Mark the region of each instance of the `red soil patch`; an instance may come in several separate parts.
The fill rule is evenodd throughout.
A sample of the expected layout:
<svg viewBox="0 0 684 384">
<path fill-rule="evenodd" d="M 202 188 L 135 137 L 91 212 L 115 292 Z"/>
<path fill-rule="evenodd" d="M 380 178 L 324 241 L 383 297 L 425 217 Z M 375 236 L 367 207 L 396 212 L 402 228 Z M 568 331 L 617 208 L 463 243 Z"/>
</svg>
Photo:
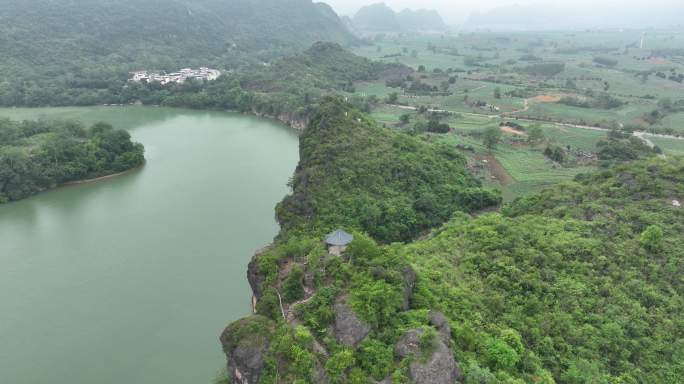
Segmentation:
<svg viewBox="0 0 684 384">
<path fill-rule="evenodd" d="M 662 58 L 657 57 L 655 58 L 650 59 L 650 63 L 656 65 L 664 65 L 668 63 L 668 60 Z"/>
<path fill-rule="evenodd" d="M 508 133 L 520 136 L 528 136 L 527 133 L 517 130 L 515 128 L 508 126 L 502 126 L 501 129 L 502 132 Z"/>
<path fill-rule="evenodd" d="M 544 103 L 555 103 L 561 100 L 561 96 L 557 95 L 540 95 L 531 99 L 532 101 Z"/>
</svg>

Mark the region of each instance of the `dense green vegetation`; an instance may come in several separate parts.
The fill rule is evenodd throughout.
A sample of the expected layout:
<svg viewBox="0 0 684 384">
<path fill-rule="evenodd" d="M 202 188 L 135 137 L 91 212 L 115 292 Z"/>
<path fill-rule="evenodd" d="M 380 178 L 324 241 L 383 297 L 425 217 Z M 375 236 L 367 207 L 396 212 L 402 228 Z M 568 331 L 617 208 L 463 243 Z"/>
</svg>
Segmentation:
<svg viewBox="0 0 684 384">
<path fill-rule="evenodd" d="M 597 153 L 599 159 L 602 160 L 604 165 L 608 165 L 612 164 L 641 159 L 648 157 L 654 156 L 662 151 L 657 147 L 651 148 L 642 140 L 631 135 L 623 134 L 613 131 L 610 134 L 607 140 L 600 141 L 597 145 L 598 152 Z"/>
<path fill-rule="evenodd" d="M 349 53 L 338 44 L 318 42 L 302 53 L 275 62 L 272 66 L 247 72 L 242 79 L 242 84 L 248 89 L 263 92 L 286 92 L 298 94 L 307 89 L 334 90 L 352 90 L 354 81 L 366 81 L 379 79 L 380 74 L 384 71 L 391 72 L 392 67 L 399 72 L 406 67 L 398 65 L 388 65 L 363 58 Z"/>
<path fill-rule="evenodd" d="M 471 185 L 461 157 L 438 145 L 383 129 L 339 100 L 326 100 L 301 139 L 301 161 L 293 181 L 293 192 L 277 209 L 283 230 L 274 247 L 254 259 L 262 294 L 257 310 L 262 316 L 250 320 L 266 331 L 256 333 L 268 339 L 260 382 L 321 382 L 324 373 L 335 382 L 364 383 L 387 378 L 392 384 L 409 382 L 409 365 L 426 361 L 435 350 L 436 334 L 429 310 L 444 312 L 452 332 L 448 345 L 464 372 L 463 383 L 670 383 L 682 376 L 684 287 L 679 274 L 684 262 L 684 250 L 679 239 L 684 229 L 684 212 L 672 203 L 684 194 L 684 161 L 652 158 L 619 164 L 506 205 L 501 212 L 471 217 L 466 212 L 472 207 L 461 197 L 463 189 L 477 191 L 473 196 L 496 196 Z M 379 243 L 415 238 L 421 231 L 392 230 L 422 215 L 422 196 L 438 195 L 431 203 L 455 202 L 438 208 L 453 218 L 426 238 L 407 245 Z M 370 331 L 357 346 L 346 346 L 334 337 L 340 300 L 345 301 Z M 358 231 L 343 258 L 329 257 L 320 241 L 322 233 L 339 226 Z M 418 355 L 401 359 L 395 345 L 411 329 L 422 329 Z M 283 321 L 278 296 L 286 301 L 284 309 L 301 324 L 294 328 Z M 366 225 L 367 212 L 380 212 L 383 201 L 393 202 Z M 448 216 L 435 215 L 424 227 L 435 227 Z M 411 271 L 418 273 L 415 288 L 411 282 Z M 443 194 L 450 179 L 452 193 Z M 629 139 L 613 136 L 615 142 Z"/>
<path fill-rule="evenodd" d="M 447 220 L 454 211 L 472 211 L 498 204 L 500 200 L 497 194 L 483 189 L 465 171 L 464 158 L 448 148 L 427 143 L 420 139 L 383 128 L 340 99 L 330 97 L 321 106 L 301 138 L 301 160 L 293 181 L 293 193 L 276 208 L 282 229 L 275 246 L 255 259 L 256 268 L 262 279 L 262 294 L 257 307 L 257 312 L 277 322 L 281 321 L 280 297 L 287 304 L 310 296 L 311 289 L 318 291 L 306 306 L 291 308 L 306 326 L 293 329 L 282 323 L 269 344 L 262 380 L 269 383 L 275 380 L 317 382 L 317 371 L 322 370 L 340 382 L 366 383 L 369 376 L 380 379 L 397 369 L 391 344 L 399 338 L 403 327 L 427 324 L 427 312 L 395 316 L 404 308 L 403 279 L 408 263 L 394 256 L 386 256 L 376 242 L 406 241 Z M 346 292 L 349 296 L 350 305 L 378 331 L 377 335 L 364 341 L 356 351 L 323 336 L 325 328 L 334 320 L 333 302 Z M 350 263 L 328 258 L 319 236 L 339 226 L 359 231 L 348 252 Z M 332 353 L 324 360 L 313 351 L 314 339 Z M 291 267 L 283 280 L 279 278 L 280 268 L 288 263 Z M 276 349 L 294 343 L 298 352 L 292 356 L 292 349 Z M 388 322 L 399 322 L 396 329 L 387 327 Z M 369 232 L 376 240 L 360 232 Z"/>
<path fill-rule="evenodd" d="M 605 93 L 597 95 L 590 94 L 587 97 L 567 96 L 560 99 L 559 103 L 571 106 L 582 108 L 611 109 L 618 108 L 624 105 L 622 101 Z"/>
<path fill-rule="evenodd" d="M 334 229 L 337 225 L 363 230 L 381 242 L 404 241 L 412 239 L 425 230 L 446 221 L 455 210 L 475 211 L 499 203 L 498 194 L 480 189 L 480 184 L 464 171 L 465 159 L 453 149 L 445 146 L 434 147 L 415 138 L 386 129 L 339 101 L 329 100 L 320 109 L 300 139 L 300 164 L 293 180 L 293 194 L 278 207 L 278 218 L 284 230 L 305 227 L 312 233 Z"/>
<path fill-rule="evenodd" d="M 4 119 L 0 121 L 0 203 L 21 199 L 46 189 L 53 188 L 68 182 L 98 177 L 128 170 L 144 164 L 144 146 L 132 142 L 130 136 L 126 131 L 113 129 L 109 124 L 99 123 L 87 129 L 77 122 L 65 121 L 27 121 L 19 122 Z"/>
<path fill-rule="evenodd" d="M 125 86 L 131 70 L 157 70 L 174 71 L 188 67 L 210 66 L 223 70 L 234 70 L 247 65 L 251 67 L 303 49 L 318 41 L 328 41 L 353 45 L 358 41 L 348 32 L 332 9 L 323 3 L 314 4 L 309 0 L 293 0 L 286 2 L 278 0 L 125 0 L 113 2 L 104 0 L 78 0 L 66 2 L 56 2 L 45 0 L 28 0 L 24 1 L 2 0 L 0 6 L 0 49 L 3 53 L 0 60 L 3 76 L 0 80 L 0 105 L 16 106 L 83 105 L 102 103 L 127 103 Z"/>
<path fill-rule="evenodd" d="M 197 108 L 209 108 L 248 111 L 275 117 L 284 117 L 285 121 L 298 119 L 306 120 L 322 97 L 329 94 L 354 91 L 352 86 L 355 82 L 397 77 L 412 71 L 403 65 L 377 63 L 350 53 L 337 44 L 319 42 L 300 54 L 277 60 L 273 65 L 232 76 L 226 75 L 213 82 L 196 83 L 190 82 L 180 85 L 173 85 L 162 87 L 157 84 L 135 84 L 126 89 L 129 99 L 137 99 L 146 104 L 156 104 Z M 355 96 L 350 101 L 362 109 L 369 110 L 370 104 L 380 102 L 376 97 L 366 98 Z"/>
<path fill-rule="evenodd" d="M 398 107 L 396 127 L 417 135 L 412 138 L 389 131 L 338 103 L 325 103 L 302 138 L 302 160 L 293 180 L 293 193 L 277 209 L 283 230 L 275 246 L 255 259 L 263 293 L 256 310 L 282 330 L 271 338 L 263 380 L 319 382 L 322 371 L 338 382 L 364 383 L 387 378 L 396 383 L 408 382 L 408 365 L 425 358 L 433 348 L 429 309 L 445 312 L 452 330 L 449 346 L 464 370 L 464 383 L 669 383 L 681 376 L 682 287 L 676 273 L 681 268 L 682 250 L 676 239 L 682 231 L 682 212 L 673 201 L 681 199 L 682 160 L 655 158 L 658 148 L 651 149 L 644 140 L 616 130 L 608 135 L 560 126 L 484 122 L 496 111 L 491 105 L 515 103 L 515 93 L 529 97 L 529 90 L 515 92 L 486 84 L 491 80 L 458 79 L 452 70 L 428 72 L 422 64 L 417 70 L 425 87 L 467 87 L 460 98 L 470 111 L 485 116 L 468 127 L 459 113 L 448 114 L 444 122 L 424 118 L 429 107 L 386 88 L 409 80 L 386 81 L 378 95 L 393 104 L 417 105 L 416 115 Z M 521 155 L 543 164 L 543 147 L 549 148 L 549 175 L 563 173 L 555 164 L 604 165 L 602 173 L 585 176 L 505 206 L 503 211 L 470 218 L 468 200 L 444 192 L 439 157 L 453 150 L 424 141 L 474 148 L 484 147 L 491 154 L 505 154 L 506 166 L 513 164 L 525 171 Z M 573 91 L 559 106 L 612 110 L 624 108 L 624 97 L 613 94 L 609 82 L 601 80 L 598 89 L 578 90 L 575 81 L 567 80 L 559 88 Z M 371 331 L 357 346 L 346 346 L 334 337 L 340 300 L 344 300 Z M 354 241 L 341 259 L 329 257 L 319 240 L 322 234 L 338 227 L 356 231 Z M 399 356 L 395 347 L 407 330 L 424 329 L 423 355 L 405 359 Z M 569 69 L 560 63 L 549 62 L 517 67 L 524 76 L 552 79 Z M 377 245 L 415 239 L 427 228 L 433 228 L 448 217 L 454 218 L 426 239 L 409 245 Z M 407 305 L 406 295 L 411 266 L 417 273 L 417 285 Z M 458 140 L 435 140 L 431 133 L 447 133 L 453 126 Z M 428 94 L 421 96 L 453 107 L 461 102 Z M 295 317 L 301 326 L 292 330 L 281 319 Z M 673 101 L 658 102 L 659 110 L 674 109 Z M 297 353 L 282 346 L 295 340 Z M 484 82 L 485 92 L 467 92 Z M 508 127 L 518 131 L 504 136 L 501 129 Z M 421 153 L 404 163 L 405 154 Z M 282 312 L 280 296 L 286 304 Z"/>
<path fill-rule="evenodd" d="M 520 199 L 504 207 L 502 212 L 473 217 L 458 211 L 449 223 L 434 231 L 429 238 L 406 245 L 378 245 L 386 233 L 375 229 L 404 220 L 388 216 L 385 222 L 366 229 L 358 225 L 359 211 L 350 210 L 328 197 L 336 193 L 339 201 L 350 201 L 343 196 L 385 189 L 398 193 L 418 186 L 376 180 L 368 182 L 353 177 L 344 145 L 363 135 L 373 135 L 377 127 L 339 102 L 329 101 L 313 121 L 310 133 L 302 138 L 302 161 L 297 172 L 295 193 L 306 197 L 295 210 L 290 196 L 279 209 L 284 230 L 276 246 L 255 259 L 263 281 L 264 294 L 257 309 L 280 329 L 271 338 L 263 380 L 285 382 L 320 382 L 321 369 L 340 382 L 364 383 L 389 377 L 393 383 L 408 382 L 406 366 L 431 354 L 429 309 L 444 312 L 452 328 L 450 347 L 462 367 L 465 383 L 675 383 L 682 374 L 684 287 L 678 273 L 684 264 L 684 250 L 679 239 L 684 228 L 684 212 L 672 202 L 684 194 L 684 162 L 680 159 L 652 159 L 620 164 L 594 175 L 583 175 L 537 195 Z M 357 316 L 370 326 L 370 332 L 357 347 L 345 347 L 328 333 L 336 320 L 335 302 L 344 296 Z M 320 242 L 319 229 L 337 224 L 367 230 L 373 238 L 358 232 L 343 258 L 329 258 Z M 408 329 L 426 329 L 423 355 L 407 360 L 397 357 L 394 346 Z M 280 290 L 289 302 L 307 297 L 304 285 L 315 291 L 305 304 L 291 308 L 302 325 L 294 329 L 282 322 L 276 292 Z M 407 305 L 405 298 L 410 265 L 417 271 L 417 284 Z M 280 267 L 297 264 L 283 281 L 278 276 Z M 360 169 L 378 171 L 373 165 L 375 156 L 368 156 Z M 420 142 L 425 151 L 440 151 Z M 292 342 L 296 347 L 282 348 Z"/>
<path fill-rule="evenodd" d="M 106 90 L 94 94 L 80 90 L 70 90 L 68 95 L 57 93 L 48 95 L 27 105 L 77 105 L 141 103 L 147 105 L 157 105 L 203 109 L 231 110 L 275 117 L 289 123 L 304 124 L 321 98 L 328 94 L 354 91 L 354 84 L 359 81 L 371 81 L 401 77 L 413 72 L 403 65 L 374 62 L 352 54 L 337 44 L 318 42 L 304 52 L 276 60 L 270 65 L 223 75 L 214 81 L 201 81 L 189 80 L 181 84 L 169 84 L 128 82 L 124 83 L 112 82 Z M 371 104 L 380 102 L 377 98 L 354 96 L 350 101 L 360 108 L 368 110 Z"/>
<path fill-rule="evenodd" d="M 257 315 L 229 326 L 221 340 L 231 363 L 258 354 L 260 383 L 366 383 L 387 379 L 393 383 L 410 383 L 411 364 L 425 364 L 438 349 L 439 338 L 460 364 L 464 383 L 623 384 L 678 382 L 684 373 L 684 285 L 682 281 L 684 214 L 678 203 L 684 198 L 684 160 L 656 157 L 662 151 L 631 131 L 681 133 L 682 52 L 668 46 L 646 51 L 633 44 L 638 35 L 611 37 L 595 45 L 593 33 L 536 35 L 470 34 L 433 37 L 375 37 L 376 44 L 358 50 L 384 63 L 349 54 L 339 44 L 357 43 L 329 7 L 306 0 L 236 0 L 74 1 L 58 5 L 49 0 L 0 1 L 0 70 L 0 105 L 41 105 L 144 104 L 243 111 L 309 125 L 301 137 L 301 160 L 291 182 L 292 192 L 275 210 L 282 229 L 273 246 L 254 258 L 249 275 L 258 297 Z M 143 148 L 126 133 L 101 123 L 87 129 L 74 122 L 17 122 L 0 122 L 0 204 L 72 181 L 116 173 L 143 164 Z M 230 70 L 216 81 L 167 85 L 127 83 L 128 71 L 139 69 L 171 70 L 200 64 Z M 439 26 L 433 13 L 396 13 L 379 4 L 361 11 L 354 21 L 364 29 L 399 31 Z M 504 205 L 500 212 L 485 213 L 501 205 L 500 193 L 488 189 L 468 171 L 487 167 L 483 183 L 545 186 L 563 179 L 563 183 Z M 342 257 L 331 257 L 321 242 L 322 235 L 342 227 L 355 235 Z M 337 321 L 346 308 L 363 334 L 357 342 L 342 342 Z M 397 347 L 408 331 L 416 331 L 419 352 L 404 356 Z M 437 310 L 445 315 L 449 335 L 431 319 Z M 663 45 L 677 39 L 656 31 Z M 599 172 L 571 177 L 591 167 Z M 384 118 L 379 124 L 363 112 Z"/>
<path fill-rule="evenodd" d="M 684 264 L 684 250 L 679 239 L 684 228 L 684 211 L 672 206 L 672 198 L 683 194 L 684 161 L 653 160 L 619 166 L 597 174 L 578 177 L 576 181 L 562 184 L 538 195 L 518 200 L 505 208 L 502 214 L 493 214 L 474 219 L 459 216 L 438 231 L 432 239 L 409 246 L 405 252 L 420 270 L 419 291 L 421 304 L 447 312 L 454 328 L 455 351 L 461 361 L 475 371 L 488 371 L 485 382 L 512 382 L 512 377 L 528 382 L 551 382 L 545 371 L 558 383 L 676 383 L 682 373 L 684 289 L 679 272 Z M 506 340 L 507 331 L 519 334 L 522 348 Z M 503 341 L 508 353 L 494 356 L 493 346 Z"/>
</svg>

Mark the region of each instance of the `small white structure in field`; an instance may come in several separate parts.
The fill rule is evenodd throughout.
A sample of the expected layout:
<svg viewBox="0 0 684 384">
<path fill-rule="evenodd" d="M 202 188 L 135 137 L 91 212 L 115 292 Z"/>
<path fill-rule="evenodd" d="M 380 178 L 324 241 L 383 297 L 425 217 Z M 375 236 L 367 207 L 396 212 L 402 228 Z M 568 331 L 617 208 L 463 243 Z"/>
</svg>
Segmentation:
<svg viewBox="0 0 684 384">
<path fill-rule="evenodd" d="M 676 200 L 673 200 L 672 203 L 673 206 L 677 208 L 681 207 L 681 205 L 680 201 Z"/>
<path fill-rule="evenodd" d="M 353 241 L 353 235 L 350 234 L 342 230 L 338 230 L 326 236 L 325 241 L 328 248 L 328 252 L 332 255 L 337 256 L 341 256 L 346 249 L 349 244 Z"/>
</svg>

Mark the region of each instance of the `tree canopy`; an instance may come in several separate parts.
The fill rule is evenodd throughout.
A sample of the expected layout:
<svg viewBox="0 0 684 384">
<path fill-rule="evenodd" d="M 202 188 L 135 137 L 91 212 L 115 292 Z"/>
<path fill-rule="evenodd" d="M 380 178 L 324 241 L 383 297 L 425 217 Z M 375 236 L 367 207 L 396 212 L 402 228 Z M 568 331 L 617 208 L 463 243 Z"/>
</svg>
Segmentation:
<svg viewBox="0 0 684 384">
<path fill-rule="evenodd" d="M 497 202 L 496 196 L 481 189 L 466 172 L 463 157 L 437 145 L 384 129 L 337 98 L 324 101 L 301 140 L 301 160 L 293 181 L 293 192 L 277 208 L 282 230 L 273 247 L 255 257 L 253 267 L 262 296 L 256 309 L 280 330 L 269 337 L 272 345 L 297 344 L 289 349 L 268 348 L 260 378 L 265 382 L 321 382 L 321 371 L 334 381 L 360 383 L 391 378 L 391 382 L 409 382 L 410 364 L 421 364 L 434 350 L 436 330 L 431 315 L 441 311 L 449 328 L 448 346 L 463 370 L 465 384 L 496 383 L 676 383 L 684 372 L 684 323 L 684 286 L 679 274 L 684 264 L 684 249 L 680 240 L 684 227 L 684 212 L 671 201 L 684 195 L 684 159 L 648 158 L 614 164 L 595 174 L 579 175 L 576 179 L 505 205 L 501 211 L 471 216 L 468 212 Z M 357 345 L 343 345 L 335 338 L 342 301 L 369 331 Z M 327 229 L 339 227 L 358 231 L 342 258 L 328 256 L 320 239 Z M 299 325 L 295 328 L 282 320 L 276 292 L 285 292 L 305 300 L 289 309 Z M 421 354 L 404 359 L 396 349 L 408 330 L 418 330 Z M 386 244 L 397 240 L 414 242 Z M 431 228 L 428 236 L 418 236 Z"/>
<path fill-rule="evenodd" d="M 123 130 L 117 130 L 105 123 L 99 123 L 86 130 L 80 123 L 69 121 L 28 121 L 18 122 L 0 118 L 0 203 L 20 199 L 36 193 L 68 182 L 98 177 L 128 170 L 144 163 L 144 146 L 132 142 L 129 133 Z"/>
<path fill-rule="evenodd" d="M 300 139 L 300 163 L 293 179 L 293 193 L 280 204 L 277 211 L 279 220 L 285 231 L 302 225 L 317 231 L 331 230 L 340 225 L 365 231 L 381 242 L 404 241 L 410 240 L 426 230 L 448 220 L 454 211 L 462 210 L 470 212 L 498 204 L 501 200 L 499 194 L 481 188 L 480 183 L 465 171 L 465 159 L 452 148 L 428 144 L 420 139 L 384 128 L 338 99 L 333 98 L 325 101 Z"/>
</svg>

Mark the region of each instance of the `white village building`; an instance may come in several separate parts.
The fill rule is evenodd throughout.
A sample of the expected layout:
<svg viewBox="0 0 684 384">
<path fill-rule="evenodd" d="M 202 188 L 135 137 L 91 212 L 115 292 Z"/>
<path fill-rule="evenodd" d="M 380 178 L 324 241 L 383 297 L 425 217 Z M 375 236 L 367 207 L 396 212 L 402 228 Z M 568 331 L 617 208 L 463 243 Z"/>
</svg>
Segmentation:
<svg viewBox="0 0 684 384">
<path fill-rule="evenodd" d="M 158 82 L 163 85 L 171 83 L 177 83 L 181 84 L 190 79 L 212 81 L 217 79 L 222 73 L 218 70 L 205 67 L 202 67 L 198 69 L 186 68 L 182 69 L 178 72 L 168 73 L 162 73 L 143 71 L 139 71 L 131 72 L 131 77 L 130 81 L 147 83 L 154 82 Z"/>
</svg>

